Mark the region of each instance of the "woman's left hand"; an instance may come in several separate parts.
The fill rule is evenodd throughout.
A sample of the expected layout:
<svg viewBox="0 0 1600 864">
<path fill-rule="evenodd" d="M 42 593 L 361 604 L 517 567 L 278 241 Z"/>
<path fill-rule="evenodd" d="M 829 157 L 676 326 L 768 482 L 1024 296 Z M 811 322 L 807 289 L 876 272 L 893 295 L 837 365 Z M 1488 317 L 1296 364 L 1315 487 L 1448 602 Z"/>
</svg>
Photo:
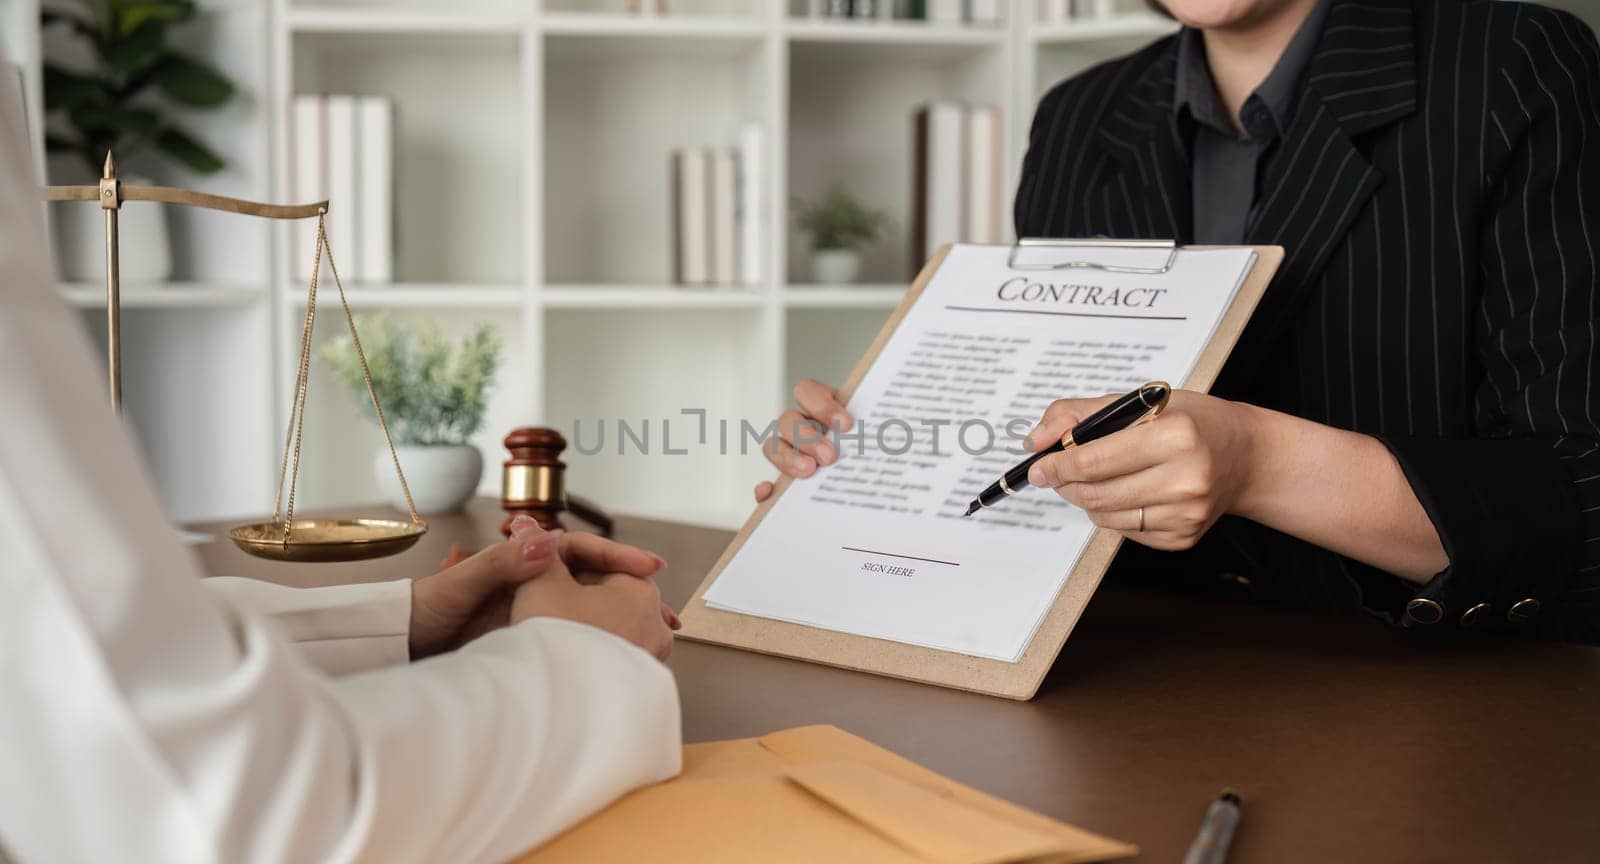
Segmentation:
<svg viewBox="0 0 1600 864">
<path fill-rule="evenodd" d="M 1257 471 L 1255 437 L 1263 416 L 1249 406 L 1194 392 L 1176 390 L 1163 414 L 1152 421 L 1041 459 L 1030 470 L 1029 483 L 1054 489 L 1067 501 L 1085 510 L 1096 525 L 1120 532 L 1129 539 L 1160 550 L 1191 549 L 1223 513 L 1236 512 Z M 1095 399 L 1070 399 L 1054 402 L 1027 437 L 1031 450 L 1041 450 L 1116 396 Z"/>
</svg>

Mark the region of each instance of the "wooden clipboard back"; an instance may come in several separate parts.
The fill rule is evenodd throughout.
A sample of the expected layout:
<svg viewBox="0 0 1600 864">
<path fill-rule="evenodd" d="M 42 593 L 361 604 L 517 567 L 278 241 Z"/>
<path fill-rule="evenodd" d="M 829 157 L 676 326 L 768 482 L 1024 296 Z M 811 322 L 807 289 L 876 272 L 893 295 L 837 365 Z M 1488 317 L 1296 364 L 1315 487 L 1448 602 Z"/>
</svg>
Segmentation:
<svg viewBox="0 0 1600 864">
<path fill-rule="evenodd" d="M 792 478 L 782 477 L 770 498 L 758 505 L 680 613 L 682 638 L 1017 700 L 1033 698 L 1121 545 L 1121 534 L 1103 529 L 1096 531 L 1020 660 L 1011 663 L 707 608 L 703 596 L 792 483 Z M 1209 391 L 1285 255 L 1281 246 L 1254 246 L 1256 259 L 1183 388 Z M 847 402 L 898 326 L 942 264 L 951 247 L 946 244 L 930 258 L 839 391 L 840 402 Z M 1185 249 L 1224 248 L 1193 245 Z"/>
</svg>

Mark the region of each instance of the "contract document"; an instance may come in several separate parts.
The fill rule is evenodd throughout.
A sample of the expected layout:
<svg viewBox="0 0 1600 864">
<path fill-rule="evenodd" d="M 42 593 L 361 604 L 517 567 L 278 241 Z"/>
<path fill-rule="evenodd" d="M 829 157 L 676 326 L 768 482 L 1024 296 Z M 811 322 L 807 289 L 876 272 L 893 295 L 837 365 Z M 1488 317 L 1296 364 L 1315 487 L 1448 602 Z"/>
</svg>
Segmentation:
<svg viewBox="0 0 1600 864">
<path fill-rule="evenodd" d="M 1022 438 L 1054 399 L 1124 393 L 1154 378 L 1183 387 L 1256 257 L 1252 249 L 1179 250 L 1162 273 L 1126 273 L 1095 269 L 1012 269 L 1008 247 L 956 245 L 898 324 L 847 402 L 856 424 L 844 434 L 829 433 L 841 454 L 834 464 L 788 486 L 703 596 L 707 607 L 1013 663 L 1022 655 L 1096 529 L 1085 514 L 1048 490 L 1028 489 L 968 518 L 961 517 L 973 496 L 1027 454 Z M 1120 262 L 1118 250 L 1055 249 L 1059 260 Z"/>
</svg>

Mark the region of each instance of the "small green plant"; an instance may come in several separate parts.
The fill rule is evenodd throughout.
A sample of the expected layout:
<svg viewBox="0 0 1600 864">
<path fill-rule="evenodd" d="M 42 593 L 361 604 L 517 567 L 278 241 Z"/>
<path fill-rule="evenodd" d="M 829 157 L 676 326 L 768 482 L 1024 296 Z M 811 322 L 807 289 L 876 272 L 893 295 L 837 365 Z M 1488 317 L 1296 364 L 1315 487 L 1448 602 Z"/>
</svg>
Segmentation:
<svg viewBox="0 0 1600 864">
<path fill-rule="evenodd" d="M 819 250 L 846 250 L 857 249 L 878 240 L 889 226 L 890 220 L 886 213 L 869 208 L 841 185 L 835 185 L 826 197 L 814 204 L 799 202 L 798 224 L 813 237 L 813 248 Z"/>
<path fill-rule="evenodd" d="M 71 134 L 48 133 L 47 146 L 53 152 L 71 153 L 98 177 L 108 151 L 114 150 L 118 157 L 130 157 L 150 147 L 194 171 L 211 174 L 225 166 L 219 155 L 164 115 L 169 103 L 194 108 L 217 108 L 233 96 L 234 86 L 221 72 L 167 47 L 169 29 L 192 19 L 196 13 L 195 0 L 76 0 L 75 7 L 57 3 L 42 13 L 42 25 L 64 27 L 92 46 L 95 59 L 92 69 L 71 69 L 52 61 L 44 65 L 44 98 L 47 112 L 64 118 L 60 126 Z M 168 102 L 154 98 L 153 90 L 160 92 Z"/>
<path fill-rule="evenodd" d="M 500 359 L 500 340 L 492 324 L 481 324 L 457 343 L 446 337 L 436 325 L 416 321 L 411 327 L 396 326 L 386 315 L 360 316 L 357 325 L 375 389 L 396 444 L 435 445 L 466 443 L 483 426 L 487 393 Z M 369 418 L 376 420 L 358 357 L 348 334 L 324 346 L 318 353 Z"/>
</svg>

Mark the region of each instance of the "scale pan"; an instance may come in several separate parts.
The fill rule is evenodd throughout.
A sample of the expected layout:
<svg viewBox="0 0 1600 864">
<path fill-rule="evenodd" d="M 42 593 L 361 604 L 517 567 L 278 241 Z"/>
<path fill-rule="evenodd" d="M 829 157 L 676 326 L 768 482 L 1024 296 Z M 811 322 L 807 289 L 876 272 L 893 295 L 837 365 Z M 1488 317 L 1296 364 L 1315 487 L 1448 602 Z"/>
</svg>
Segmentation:
<svg viewBox="0 0 1600 864">
<path fill-rule="evenodd" d="M 427 530 L 426 523 L 376 519 L 296 519 L 291 523 L 289 537 L 285 543 L 282 520 L 241 525 L 231 529 L 228 534 L 235 544 L 246 553 L 265 559 L 293 562 L 338 562 L 370 559 L 396 554 L 413 546 Z"/>
</svg>

